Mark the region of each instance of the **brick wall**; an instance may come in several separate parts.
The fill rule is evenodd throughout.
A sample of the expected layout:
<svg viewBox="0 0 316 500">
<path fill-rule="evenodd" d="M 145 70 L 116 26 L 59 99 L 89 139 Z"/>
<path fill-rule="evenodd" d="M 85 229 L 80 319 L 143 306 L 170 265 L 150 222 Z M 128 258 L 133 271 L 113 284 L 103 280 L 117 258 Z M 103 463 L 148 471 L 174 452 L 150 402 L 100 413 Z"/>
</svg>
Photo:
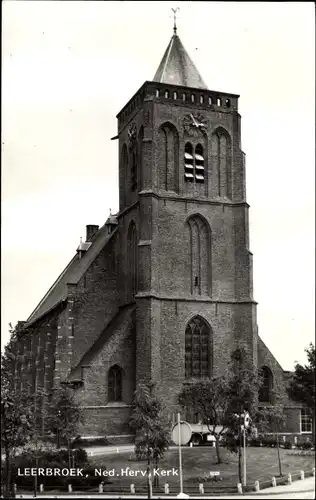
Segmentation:
<svg viewBox="0 0 316 500">
<path fill-rule="evenodd" d="M 117 261 L 115 235 L 108 243 L 96 258 L 79 282 L 76 288 L 73 316 L 74 329 L 73 350 L 71 365 L 74 366 L 78 363 L 85 352 L 89 349 L 118 310 L 119 300 L 119 296 L 117 286 Z"/>
</svg>

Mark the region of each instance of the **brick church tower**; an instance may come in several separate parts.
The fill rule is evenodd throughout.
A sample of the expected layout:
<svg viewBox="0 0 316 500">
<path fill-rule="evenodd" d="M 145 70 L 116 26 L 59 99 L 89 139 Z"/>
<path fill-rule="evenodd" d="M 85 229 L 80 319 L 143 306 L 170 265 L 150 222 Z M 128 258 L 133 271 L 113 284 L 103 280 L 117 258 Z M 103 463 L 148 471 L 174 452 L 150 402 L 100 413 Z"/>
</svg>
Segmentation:
<svg viewBox="0 0 316 500">
<path fill-rule="evenodd" d="M 176 403 L 176 395 L 185 379 L 221 373 L 238 342 L 243 342 L 257 363 L 257 346 L 256 305 L 252 296 L 252 255 L 249 250 L 248 209 L 245 186 L 245 158 L 241 149 L 238 95 L 209 90 L 182 44 L 175 27 L 174 32 L 153 80 L 144 84 L 118 115 L 120 210 L 118 216 L 118 223 L 123 249 L 125 234 L 128 238 L 125 272 L 121 277 L 121 287 L 126 290 L 125 303 L 135 300 L 136 306 L 136 382 L 149 379 L 156 382 L 161 394 L 170 408 Z"/>
</svg>

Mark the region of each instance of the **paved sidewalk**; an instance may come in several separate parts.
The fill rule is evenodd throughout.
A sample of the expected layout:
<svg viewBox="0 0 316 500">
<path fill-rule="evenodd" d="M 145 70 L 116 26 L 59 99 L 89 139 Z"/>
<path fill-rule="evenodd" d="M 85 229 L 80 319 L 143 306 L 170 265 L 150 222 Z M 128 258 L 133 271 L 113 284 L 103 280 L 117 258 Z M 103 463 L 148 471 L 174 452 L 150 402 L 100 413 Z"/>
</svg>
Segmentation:
<svg viewBox="0 0 316 500">
<path fill-rule="evenodd" d="M 315 477 L 311 476 L 303 480 L 299 480 L 293 481 L 291 485 L 281 485 L 279 486 L 266 488 L 256 493 L 256 496 L 265 495 L 277 494 L 284 493 L 292 493 L 311 492 L 315 491 Z"/>
</svg>

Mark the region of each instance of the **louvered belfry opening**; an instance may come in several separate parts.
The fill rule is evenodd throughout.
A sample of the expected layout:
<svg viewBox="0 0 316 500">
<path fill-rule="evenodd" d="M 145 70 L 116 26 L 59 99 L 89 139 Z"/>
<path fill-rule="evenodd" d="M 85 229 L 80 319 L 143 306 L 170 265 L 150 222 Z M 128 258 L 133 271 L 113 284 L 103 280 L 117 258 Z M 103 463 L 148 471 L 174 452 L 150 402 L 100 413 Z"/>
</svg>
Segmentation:
<svg viewBox="0 0 316 500">
<path fill-rule="evenodd" d="M 204 155 L 203 146 L 200 144 L 197 145 L 193 155 L 193 147 L 191 143 L 185 143 L 184 165 L 185 163 L 184 173 L 185 181 L 187 182 L 198 183 L 203 184 L 205 180 L 204 161 Z"/>
<path fill-rule="evenodd" d="M 185 177 L 185 181 L 190 182 L 194 182 L 194 169 L 193 152 L 193 148 L 191 144 L 190 143 L 186 143 L 185 148 L 185 153 L 184 157 L 185 165 L 185 171 L 184 175 Z"/>
<path fill-rule="evenodd" d="M 195 149 L 195 178 L 196 182 L 200 183 L 204 183 L 204 161 L 203 148 L 201 144 L 198 144 Z"/>
</svg>

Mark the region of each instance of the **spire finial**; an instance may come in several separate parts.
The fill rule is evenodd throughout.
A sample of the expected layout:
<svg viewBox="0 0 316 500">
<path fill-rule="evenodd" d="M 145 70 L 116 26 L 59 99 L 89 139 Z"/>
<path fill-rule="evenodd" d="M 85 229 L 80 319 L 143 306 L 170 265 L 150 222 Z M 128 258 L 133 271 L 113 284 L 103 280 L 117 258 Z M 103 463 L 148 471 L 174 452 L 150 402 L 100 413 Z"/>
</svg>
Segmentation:
<svg viewBox="0 0 316 500">
<path fill-rule="evenodd" d="M 174 25 L 173 29 L 174 33 L 175 36 L 177 34 L 177 30 L 176 19 L 177 11 L 178 11 L 181 9 L 177 7 L 176 9 L 170 9 L 173 11 Z"/>
<path fill-rule="evenodd" d="M 111 211 L 111 207 L 110 210 L 110 217 L 112 215 Z"/>
</svg>

